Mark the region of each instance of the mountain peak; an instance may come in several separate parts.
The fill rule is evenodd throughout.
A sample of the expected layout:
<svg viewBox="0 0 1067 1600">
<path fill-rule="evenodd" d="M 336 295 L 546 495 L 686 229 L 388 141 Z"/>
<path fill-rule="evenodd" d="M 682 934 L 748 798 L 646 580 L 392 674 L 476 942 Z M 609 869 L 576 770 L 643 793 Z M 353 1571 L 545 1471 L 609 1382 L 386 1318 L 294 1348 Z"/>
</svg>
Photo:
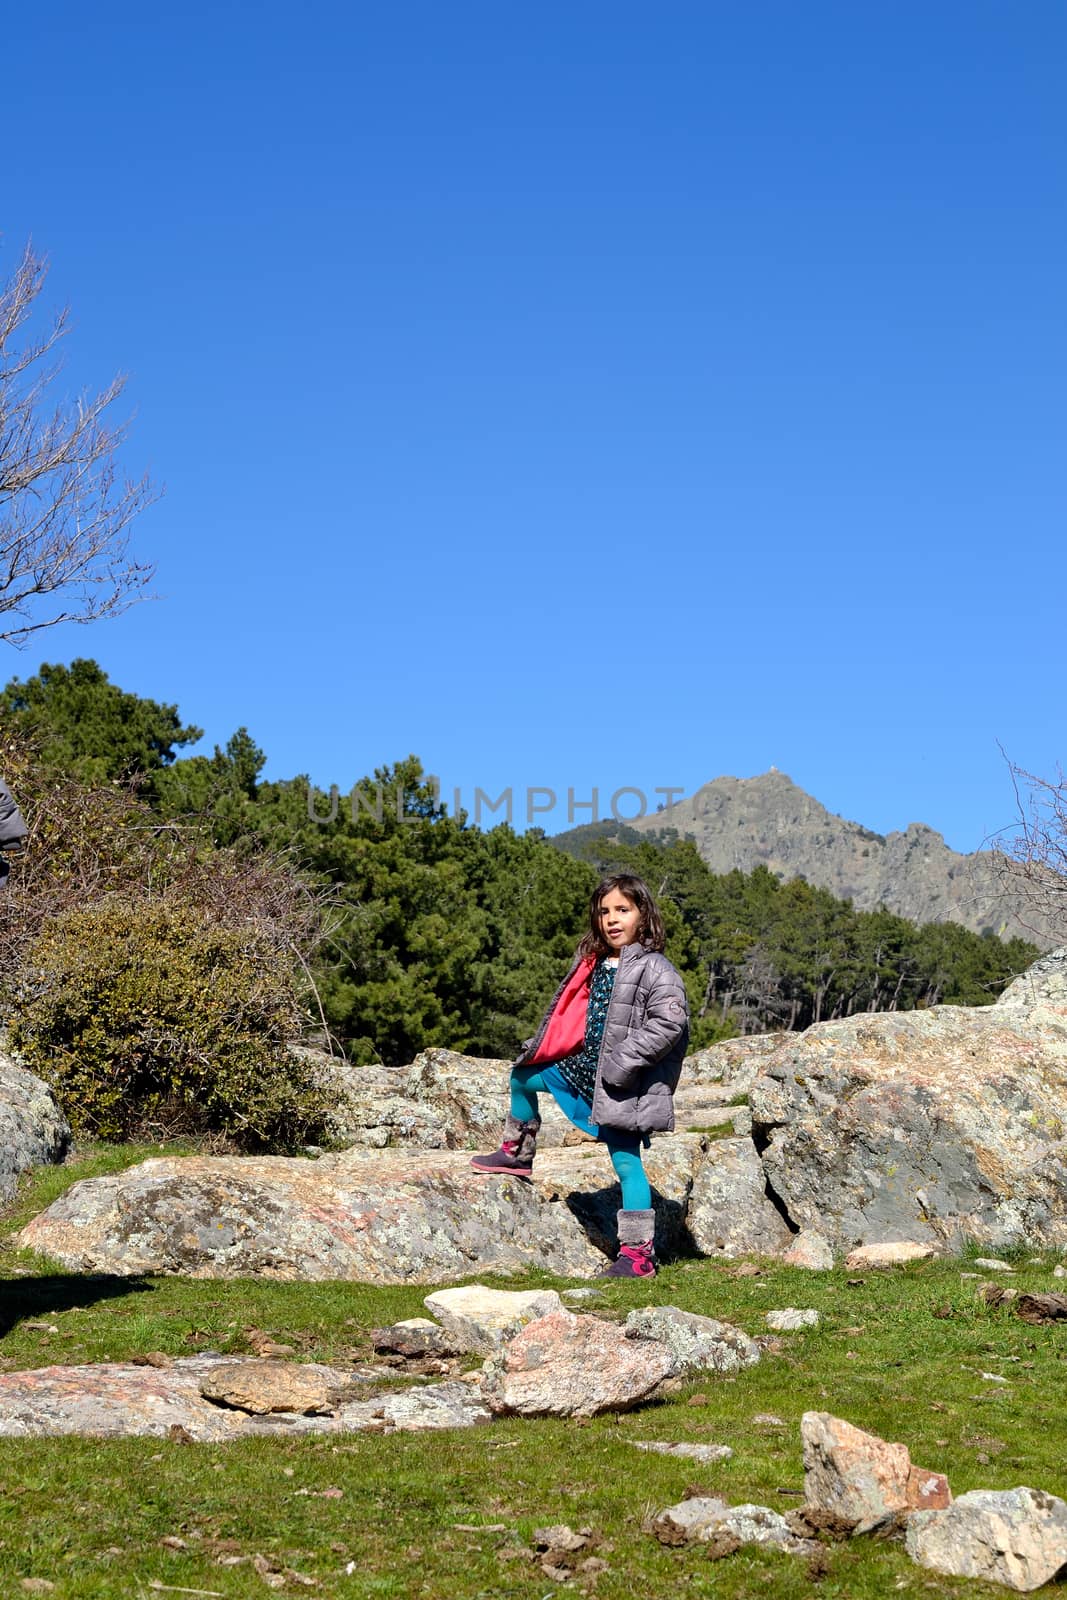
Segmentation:
<svg viewBox="0 0 1067 1600">
<path fill-rule="evenodd" d="M 641 833 L 670 828 L 691 839 L 713 872 L 750 871 L 761 864 L 785 881 L 800 876 L 867 911 L 883 906 L 915 922 L 955 921 L 979 933 L 987 929 L 1005 936 L 1019 935 L 1047 947 L 1055 942 L 1055 930 L 1037 926 L 1033 912 L 1006 887 L 997 860 L 987 851 L 965 856 L 950 849 L 939 832 L 922 822 L 910 822 L 905 829 L 885 836 L 834 814 L 773 765 L 768 771 L 746 779 L 722 774 L 659 813 L 634 820 L 631 826 Z"/>
</svg>

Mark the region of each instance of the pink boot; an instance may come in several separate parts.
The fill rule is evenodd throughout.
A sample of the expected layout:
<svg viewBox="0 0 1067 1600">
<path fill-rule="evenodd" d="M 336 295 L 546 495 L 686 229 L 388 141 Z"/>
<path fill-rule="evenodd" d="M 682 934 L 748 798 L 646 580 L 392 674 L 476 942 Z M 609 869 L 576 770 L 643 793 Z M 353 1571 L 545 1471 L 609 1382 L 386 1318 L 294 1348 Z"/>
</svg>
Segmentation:
<svg viewBox="0 0 1067 1600">
<path fill-rule="evenodd" d="M 505 1122 L 504 1135 L 500 1148 L 491 1154 L 474 1156 L 470 1164 L 475 1172 L 485 1175 L 509 1175 L 527 1179 L 532 1178 L 532 1168 L 536 1147 L 536 1137 L 541 1125 L 540 1117 L 522 1123 L 509 1114 Z"/>
<path fill-rule="evenodd" d="M 613 1264 L 597 1275 L 604 1278 L 640 1278 L 654 1276 L 657 1269 L 654 1251 L 655 1212 L 651 1209 L 642 1211 L 621 1211 L 617 1213 L 618 1232 L 620 1244 L 619 1256 Z"/>
</svg>

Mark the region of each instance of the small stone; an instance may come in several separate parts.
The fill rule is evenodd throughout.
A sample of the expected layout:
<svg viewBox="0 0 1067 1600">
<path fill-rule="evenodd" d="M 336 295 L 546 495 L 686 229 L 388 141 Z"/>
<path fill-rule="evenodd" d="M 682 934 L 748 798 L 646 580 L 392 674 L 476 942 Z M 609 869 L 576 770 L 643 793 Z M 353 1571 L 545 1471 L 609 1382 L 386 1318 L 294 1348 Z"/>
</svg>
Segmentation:
<svg viewBox="0 0 1067 1600">
<path fill-rule="evenodd" d="M 629 1441 L 633 1448 L 643 1451 L 681 1458 L 690 1459 L 707 1464 L 731 1459 L 734 1453 L 731 1447 L 725 1445 L 705 1444 L 686 1442 Z"/>
<path fill-rule="evenodd" d="M 716 1520 L 727 1508 L 725 1500 L 713 1497 L 691 1497 L 675 1505 L 669 1506 L 652 1518 L 646 1527 L 660 1543 L 671 1546 L 685 1544 L 699 1538 L 702 1529 L 713 1525 Z"/>
<path fill-rule="evenodd" d="M 587 1536 L 576 1532 L 567 1525 L 560 1524 L 548 1526 L 534 1530 L 533 1537 L 534 1546 L 542 1550 L 549 1550 L 555 1552 L 573 1552 L 585 1548 L 589 1542 Z"/>
<path fill-rule="evenodd" d="M 912 1241 L 894 1241 L 870 1244 L 856 1248 L 846 1257 L 845 1265 L 848 1270 L 882 1269 L 917 1261 L 932 1259 L 938 1253 L 933 1246 Z"/>
<path fill-rule="evenodd" d="M 458 1353 L 456 1341 L 449 1339 L 441 1325 L 426 1318 L 410 1318 L 385 1327 L 373 1330 L 372 1336 L 374 1349 L 378 1353 L 392 1353 L 408 1358 L 417 1358 L 448 1353 Z"/>
<path fill-rule="evenodd" d="M 819 1311 L 812 1309 L 785 1308 L 780 1310 L 771 1311 L 766 1314 L 766 1322 L 771 1329 L 779 1332 L 794 1331 L 811 1326 L 818 1326 L 820 1319 Z"/>
<path fill-rule="evenodd" d="M 477 1284 L 435 1291 L 425 1297 L 424 1304 L 442 1326 L 456 1350 L 488 1355 L 499 1349 L 532 1321 L 562 1308 L 561 1297 L 553 1290 L 509 1291 L 492 1289 Z"/>
<path fill-rule="evenodd" d="M 225 1363 L 208 1371 L 201 1380 L 199 1387 L 202 1396 L 212 1402 L 256 1415 L 290 1412 L 307 1415 L 330 1415 L 337 1409 L 337 1387 L 318 1373 L 308 1371 L 297 1364 L 257 1359 Z"/>
<path fill-rule="evenodd" d="M 598 1301 L 603 1301 L 607 1299 L 602 1291 L 589 1287 L 569 1289 L 562 1291 L 562 1299 L 571 1304 L 583 1304 Z"/>
<path fill-rule="evenodd" d="M 707 1317 L 685 1312 L 674 1306 L 652 1306 L 630 1312 L 623 1327 L 628 1340 L 662 1343 L 672 1356 L 671 1376 L 678 1376 L 704 1371 L 728 1374 L 742 1370 L 759 1362 L 759 1348 L 747 1335 L 735 1327 Z"/>
<path fill-rule="evenodd" d="M 789 1247 L 782 1252 L 780 1259 L 784 1264 L 813 1271 L 830 1271 L 834 1265 L 832 1248 L 823 1234 L 814 1229 L 802 1229 L 796 1236 Z"/>
<path fill-rule="evenodd" d="M 758 1413 L 753 1416 L 752 1421 L 754 1425 L 773 1427 L 785 1427 L 784 1420 L 775 1414 L 767 1413 Z"/>
<path fill-rule="evenodd" d="M 595 1317 L 578 1315 L 563 1308 L 532 1322 L 485 1363 L 482 1395 L 496 1414 L 551 1415 L 589 1417 L 604 1411 L 626 1411 L 653 1393 L 674 1370 L 674 1355 L 664 1343 L 629 1338 L 620 1327 Z"/>
<path fill-rule="evenodd" d="M 1057 1264 L 1053 1269 L 1053 1276 L 1056 1278 L 1062 1278 L 1067 1277 L 1067 1267 L 1065 1267 L 1061 1264 Z"/>
<path fill-rule="evenodd" d="M 693 1497 L 666 1508 L 646 1526 L 660 1542 L 671 1545 L 698 1541 L 709 1546 L 709 1556 L 714 1560 L 730 1554 L 745 1544 L 769 1545 L 797 1554 L 810 1554 L 816 1546 L 812 1541 L 799 1538 L 782 1515 L 767 1507 L 748 1503 L 730 1507 L 715 1497 Z"/>
<path fill-rule="evenodd" d="M 987 1258 L 977 1257 L 973 1259 L 975 1266 L 982 1269 L 1010 1273 L 1014 1270 L 1010 1264 L 997 1258 Z"/>
<path fill-rule="evenodd" d="M 776 1547 L 793 1554 L 810 1555 L 816 1547 L 812 1542 L 797 1537 L 781 1514 L 765 1506 L 748 1503 L 729 1508 L 710 1525 L 706 1526 L 698 1536 L 703 1543 L 718 1537 L 732 1537 L 741 1545 L 753 1544 Z"/>
</svg>

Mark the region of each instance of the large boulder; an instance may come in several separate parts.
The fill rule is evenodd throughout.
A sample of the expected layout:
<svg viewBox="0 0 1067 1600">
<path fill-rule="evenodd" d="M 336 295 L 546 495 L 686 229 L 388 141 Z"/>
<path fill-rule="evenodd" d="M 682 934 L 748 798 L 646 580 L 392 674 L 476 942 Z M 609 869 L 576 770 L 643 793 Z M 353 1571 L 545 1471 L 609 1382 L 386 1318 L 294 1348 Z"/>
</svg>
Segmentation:
<svg viewBox="0 0 1067 1600">
<path fill-rule="evenodd" d="M 784 1218 L 768 1196 L 765 1173 L 750 1137 L 720 1139 L 711 1144 L 695 1175 L 687 1212 L 687 1225 L 695 1248 L 703 1255 L 735 1258 L 748 1254 L 774 1255 L 791 1245 L 793 1234 Z"/>
<path fill-rule="evenodd" d="M 410 1065 L 388 1068 L 381 1066 L 354 1067 L 322 1052 L 291 1046 L 292 1052 L 313 1063 L 320 1081 L 329 1087 L 335 1098 L 331 1132 L 337 1144 L 381 1148 L 417 1146 L 426 1149 L 493 1149 L 498 1145 L 506 1109 L 509 1061 L 475 1057 L 443 1048 L 431 1048 L 420 1053 Z M 573 1133 L 575 1141 L 582 1138 L 548 1097 L 543 1095 L 541 1148 L 559 1146 Z"/>
<path fill-rule="evenodd" d="M 149 1160 L 122 1173 L 77 1182 L 23 1229 L 18 1240 L 75 1270 L 122 1274 L 178 1274 L 207 1278 L 341 1279 L 380 1283 L 444 1283 L 482 1272 L 509 1273 L 537 1266 L 564 1275 L 588 1278 L 605 1266 L 605 1253 L 614 1253 L 619 1189 L 603 1146 L 592 1143 L 538 1154 L 535 1181 L 478 1176 L 463 1152 L 354 1149 L 314 1161 L 280 1157 L 178 1157 Z M 657 1238 L 663 1249 L 685 1245 L 685 1203 L 704 1148 L 700 1137 L 683 1135 L 653 1144 L 646 1166 L 656 1192 Z"/>
<path fill-rule="evenodd" d="M 696 1085 L 709 1092 L 714 1092 L 722 1103 L 748 1095 L 756 1078 L 767 1061 L 790 1035 L 778 1032 L 761 1035 L 746 1036 L 722 1041 L 694 1052 L 685 1059 L 680 1087 Z"/>
<path fill-rule="evenodd" d="M 890 1240 L 949 1243 L 968 1237 L 993 1246 L 1020 1242 L 1050 1246 L 1067 1245 L 1067 949 L 1042 958 L 991 1007 L 935 1007 L 921 1012 L 869 1014 L 817 1025 L 779 1045 L 750 1090 L 753 1135 L 770 1188 L 794 1227 L 818 1229 L 837 1249 Z"/>
<path fill-rule="evenodd" d="M 439 1047 L 423 1050 L 410 1065 L 388 1068 L 378 1065 L 354 1068 L 341 1059 L 305 1047 L 290 1046 L 292 1054 L 313 1067 L 335 1097 L 332 1133 L 338 1143 L 379 1148 L 414 1146 L 429 1149 L 493 1149 L 498 1142 L 505 1110 L 510 1063 L 504 1059 L 481 1058 Z M 761 1065 L 781 1040 L 780 1034 L 725 1041 L 693 1054 L 685 1063 L 676 1101 L 677 1127 L 703 1129 L 731 1120 L 730 1101 L 746 1095 Z M 580 1141 L 581 1137 L 547 1095 L 541 1096 L 542 1149 Z"/>
<path fill-rule="evenodd" d="M 32 1073 L 8 1051 L 5 1035 L 0 1031 L 0 1201 L 8 1201 L 14 1196 L 20 1174 L 33 1166 L 62 1162 L 70 1144 L 71 1130 L 48 1085 Z"/>
</svg>

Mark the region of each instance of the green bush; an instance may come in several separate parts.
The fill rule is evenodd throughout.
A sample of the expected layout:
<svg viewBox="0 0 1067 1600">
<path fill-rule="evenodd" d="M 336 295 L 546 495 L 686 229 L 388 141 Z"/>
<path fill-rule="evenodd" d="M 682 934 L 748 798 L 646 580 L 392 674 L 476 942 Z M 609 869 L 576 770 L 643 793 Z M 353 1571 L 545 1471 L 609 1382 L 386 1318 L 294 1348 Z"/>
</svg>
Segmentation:
<svg viewBox="0 0 1067 1600">
<path fill-rule="evenodd" d="M 154 1138 L 184 1134 L 223 1134 L 243 1150 L 290 1149 L 323 1139 L 330 1107 L 310 1068 L 284 1049 L 300 1018 L 293 980 L 267 930 L 220 924 L 209 912 L 164 901 L 109 901 L 49 918 L 26 953 L 13 997 L 10 1037 L 29 1065 L 53 1086 L 76 1133 L 111 1139 Z"/>
</svg>

